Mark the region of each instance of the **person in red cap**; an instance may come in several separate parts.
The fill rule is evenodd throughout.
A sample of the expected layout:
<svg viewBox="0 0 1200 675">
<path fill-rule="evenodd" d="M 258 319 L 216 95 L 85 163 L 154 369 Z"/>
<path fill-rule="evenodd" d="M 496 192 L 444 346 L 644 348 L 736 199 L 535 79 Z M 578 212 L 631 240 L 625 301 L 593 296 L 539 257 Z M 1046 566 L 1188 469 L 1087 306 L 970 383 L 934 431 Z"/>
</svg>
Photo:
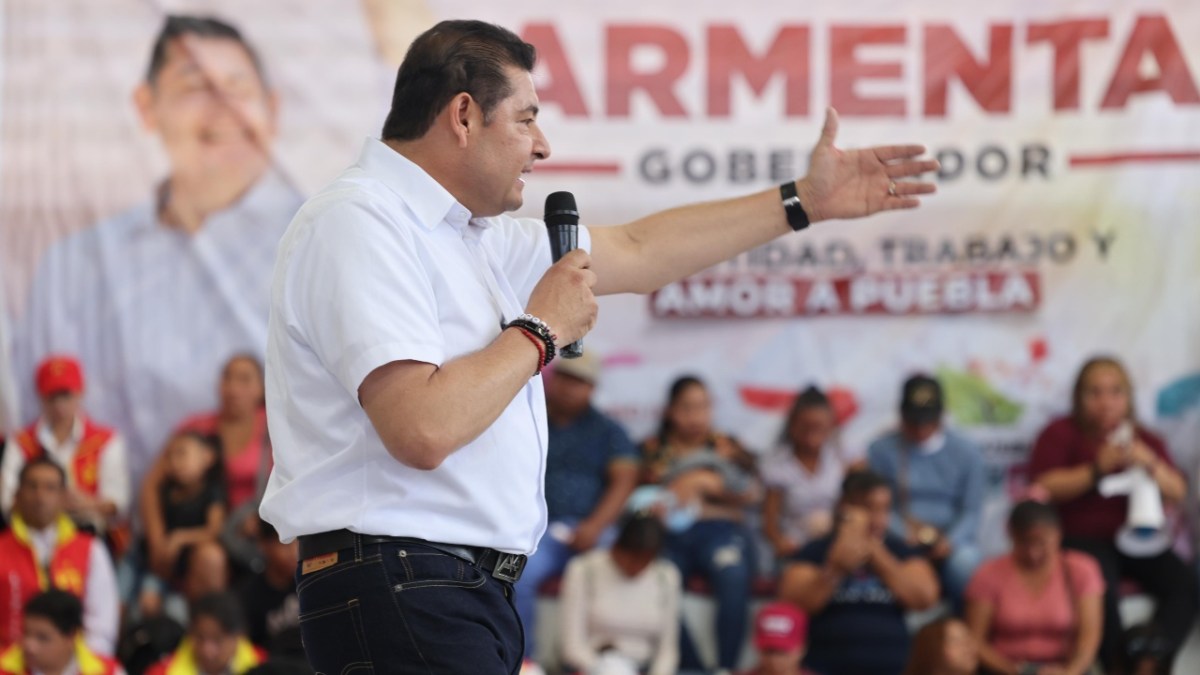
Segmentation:
<svg viewBox="0 0 1200 675">
<path fill-rule="evenodd" d="M 810 672 L 802 669 L 800 665 L 804 650 L 808 623 L 806 615 L 794 606 L 785 602 L 774 602 L 761 608 L 756 616 L 754 631 L 754 643 L 758 656 L 757 664 L 751 669 L 744 671 L 739 675 L 806 675 Z"/>
<path fill-rule="evenodd" d="M 85 415 L 80 405 L 84 387 L 84 376 L 79 362 L 71 356 L 57 355 L 46 359 L 36 368 L 35 381 L 42 414 L 29 426 L 13 435 L 8 441 L 0 466 L 0 505 L 6 517 L 10 514 L 21 468 L 30 460 L 44 455 L 63 468 L 68 477 L 67 509 L 73 520 L 103 533 L 116 518 L 126 513 L 130 498 L 129 473 L 125 443 L 117 431 L 96 423 Z"/>
</svg>

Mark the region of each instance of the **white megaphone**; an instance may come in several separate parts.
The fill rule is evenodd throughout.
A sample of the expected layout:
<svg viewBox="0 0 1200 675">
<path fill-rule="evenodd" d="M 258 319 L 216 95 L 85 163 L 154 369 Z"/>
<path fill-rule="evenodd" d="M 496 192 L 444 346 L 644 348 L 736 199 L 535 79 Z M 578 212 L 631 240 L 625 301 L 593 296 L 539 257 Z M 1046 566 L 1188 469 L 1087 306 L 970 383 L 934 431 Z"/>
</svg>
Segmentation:
<svg viewBox="0 0 1200 675">
<path fill-rule="evenodd" d="M 1138 557 L 1155 555 L 1165 549 L 1169 541 L 1164 528 L 1166 521 L 1160 490 L 1157 483 L 1143 466 L 1135 466 L 1120 473 L 1107 476 L 1100 481 L 1097 491 L 1105 497 L 1124 495 L 1128 497 L 1127 522 L 1118 534 L 1116 545 L 1126 554 Z M 1131 423 L 1125 422 L 1109 436 L 1108 443 L 1127 448 L 1133 443 L 1134 431 Z"/>
</svg>

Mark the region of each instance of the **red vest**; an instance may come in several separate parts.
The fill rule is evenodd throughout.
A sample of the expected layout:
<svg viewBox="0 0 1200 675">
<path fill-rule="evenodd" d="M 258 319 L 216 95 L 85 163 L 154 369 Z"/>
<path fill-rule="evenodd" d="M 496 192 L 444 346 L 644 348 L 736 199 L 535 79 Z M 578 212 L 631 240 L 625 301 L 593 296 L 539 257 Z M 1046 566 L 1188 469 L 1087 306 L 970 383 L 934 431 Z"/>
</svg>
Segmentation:
<svg viewBox="0 0 1200 675">
<path fill-rule="evenodd" d="M 30 542 L 28 527 L 19 516 L 14 515 L 11 528 L 0 536 L 0 647 L 7 646 L 19 637 L 22 627 L 22 613 L 25 603 L 38 593 L 51 587 L 67 591 L 83 599 L 85 594 L 93 536 L 78 532 L 67 516 L 60 516 L 58 524 L 58 545 L 51 558 L 48 572 L 38 566 Z"/>
<path fill-rule="evenodd" d="M 101 455 L 115 433 L 112 429 L 93 424 L 87 417 L 83 415 L 83 435 L 76 449 L 68 470 L 73 485 L 80 491 L 91 496 L 97 496 L 99 485 L 99 466 Z M 19 433 L 14 439 L 21 449 L 25 461 L 28 462 L 45 454 L 46 450 L 37 439 L 37 421 Z"/>
</svg>

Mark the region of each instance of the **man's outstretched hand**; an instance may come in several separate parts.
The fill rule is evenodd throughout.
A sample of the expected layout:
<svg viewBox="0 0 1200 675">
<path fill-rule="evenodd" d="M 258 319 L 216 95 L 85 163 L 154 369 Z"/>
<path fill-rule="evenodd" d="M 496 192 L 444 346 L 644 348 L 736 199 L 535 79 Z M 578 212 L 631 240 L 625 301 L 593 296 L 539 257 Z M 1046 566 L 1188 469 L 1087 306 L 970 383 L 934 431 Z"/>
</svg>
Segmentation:
<svg viewBox="0 0 1200 675">
<path fill-rule="evenodd" d="M 827 108 L 823 130 L 812 154 L 808 174 L 797 182 L 798 196 L 811 222 L 830 219 L 858 218 L 886 210 L 915 208 L 920 204 L 917 195 L 933 193 L 936 189 L 933 183 L 906 179 L 936 170 L 939 164 L 933 159 L 918 159 L 926 151 L 923 145 L 891 145 L 852 150 L 842 150 L 834 146 L 838 125 L 838 117 L 834 108 Z"/>
</svg>

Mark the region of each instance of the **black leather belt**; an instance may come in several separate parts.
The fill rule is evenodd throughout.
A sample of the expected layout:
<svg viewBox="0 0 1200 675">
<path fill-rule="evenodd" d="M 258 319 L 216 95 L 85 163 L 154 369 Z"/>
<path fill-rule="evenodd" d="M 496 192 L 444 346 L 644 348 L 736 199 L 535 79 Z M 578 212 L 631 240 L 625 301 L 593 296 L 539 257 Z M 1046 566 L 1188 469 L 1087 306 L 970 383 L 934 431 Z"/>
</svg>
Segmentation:
<svg viewBox="0 0 1200 675">
<path fill-rule="evenodd" d="M 520 577 L 527 561 L 527 556 L 502 552 L 494 549 L 432 542 L 415 538 L 358 534 L 345 529 L 298 537 L 301 561 L 335 552 L 346 550 L 361 551 L 362 547 L 380 544 L 410 544 L 428 547 L 465 561 L 496 578 L 514 584 Z"/>
</svg>

